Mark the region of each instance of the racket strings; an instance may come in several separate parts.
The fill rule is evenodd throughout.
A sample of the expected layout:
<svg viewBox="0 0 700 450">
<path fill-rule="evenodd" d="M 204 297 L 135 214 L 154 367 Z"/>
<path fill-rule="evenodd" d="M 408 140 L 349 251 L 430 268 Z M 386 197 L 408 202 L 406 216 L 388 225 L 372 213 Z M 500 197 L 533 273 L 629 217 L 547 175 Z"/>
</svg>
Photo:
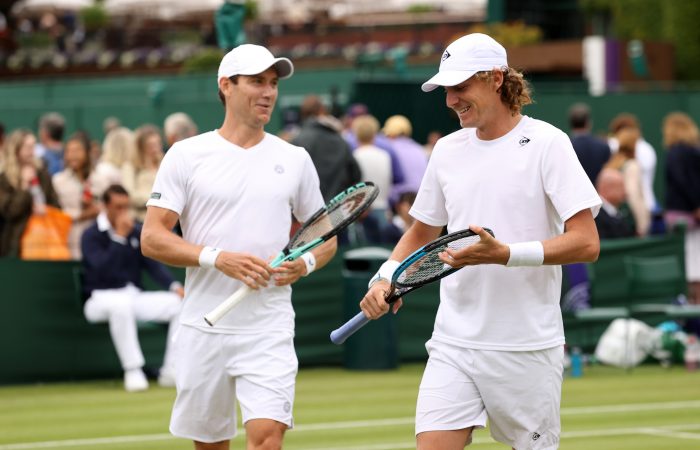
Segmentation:
<svg viewBox="0 0 700 450">
<path fill-rule="evenodd" d="M 325 213 L 321 215 L 298 231 L 289 245 L 290 249 L 299 248 L 327 234 L 333 230 L 350 222 L 372 202 L 376 196 L 374 193 L 377 188 L 371 185 L 367 185 L 356 189 L 340 200 L 328 207 Z"/>
<path fill-rule="evenodd" d="M 453 250 L 459 250 L 467 247 L 479 242 L 481 238 L 477 235 L 473 235 L 446 242 L 432 249 L 408 266 L 398 277 L 396 281 L 399 286 L 414 286 L 421 285 L 429 281 L 440 277 L 446 272 L 458 270 L 442 262 L 439 258 L 439 254 L 449 248 Z"/>
</svg>

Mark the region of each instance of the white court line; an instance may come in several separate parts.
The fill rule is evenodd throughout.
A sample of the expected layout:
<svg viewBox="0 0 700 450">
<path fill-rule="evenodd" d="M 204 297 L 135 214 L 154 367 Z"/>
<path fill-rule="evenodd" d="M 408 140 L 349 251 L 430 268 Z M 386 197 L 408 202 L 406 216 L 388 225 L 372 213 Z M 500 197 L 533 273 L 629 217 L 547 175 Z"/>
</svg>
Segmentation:
<svg viewBox="0 0 700 450">
<path fill-rule="evenodd" d="M 91 445 L 106 445 L 124 443 L 158 441 L 176 439 L 168 433 L 144 435 L 131 435 L 108 437 L 5 444 L 0 444 L 0 450 L 23 450 L 73 447 Z M 681 401 L 671 402 L 611 405 L 592 407 L 563 408 L 560 415 L 575 415 L 609 413 L 622 413 L 636 411 L 647 411 L 700 408 L 700 401 Z M 380 427 L 413 424 L 414 417 L 405 417 L 374 420 L 351 421 L 304 424 L 295 426 L 294 432 L 308 432 L 340 429 Z M 646 430 L 648 434 L 659 432 L 665 433 L 664 436 L 670 436 L 675 429 L 686 430 L 700 428 L 699 424 L 689 424 L 664 427 L 644 428 L 627 428 L 573 432 L 562 432 L 562 438 L 577 437 L 589 437 L 609 435 L 638 434 Z M 416 444 L 412 442 L 409 447 L 405 447 L 406 443 L 397 443 L 387 448 L 385 444 L 370 447 L 362 446 L 367 450 L 384 450 L 410 448 L 414 448 Z M 489 439 L 482 440 L 475 438 L 474 444 L 494 442 Z M 351 450 L 353 447 L 338 447 L 339 450 Z M 682 435 L 697 436 L 691 433 L 678 433 Z M 336 450 L 327 448 L 315 450 Z"/>
</svg>

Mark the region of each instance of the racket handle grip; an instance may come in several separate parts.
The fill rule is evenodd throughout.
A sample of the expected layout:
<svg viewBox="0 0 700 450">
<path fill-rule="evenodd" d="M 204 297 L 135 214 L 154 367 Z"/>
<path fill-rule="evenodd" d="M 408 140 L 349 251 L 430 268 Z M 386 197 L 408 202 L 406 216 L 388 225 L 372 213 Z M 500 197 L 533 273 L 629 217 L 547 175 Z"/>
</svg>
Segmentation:
<svg viewBox="0 0 700 450">
<path fill-rule="evenodd" d="M 334 344 L 339 345 L 345 342 L 347 338 L 348 338 L 370 321 L 362 311 L 337 329 L 331 332 L 330 339 Z"/>
<path fill-rule="evenodd" d="M 244 285 L 210 312 L 204 316 L 204 319 L 207 324 L 213 327 L 217 322 L 246 297 L 246 296 L 253 290 L 246 285 Z"/>
</svg>

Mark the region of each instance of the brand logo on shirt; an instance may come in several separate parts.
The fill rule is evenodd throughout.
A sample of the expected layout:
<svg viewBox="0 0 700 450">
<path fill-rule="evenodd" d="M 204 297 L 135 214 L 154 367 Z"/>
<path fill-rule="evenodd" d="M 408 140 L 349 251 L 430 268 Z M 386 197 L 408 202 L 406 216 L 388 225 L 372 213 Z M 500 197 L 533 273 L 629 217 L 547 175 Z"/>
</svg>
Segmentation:
<svg viewBox="0 0 700 450">
<path fill-rule="evenodd" d="M 528 137 L 522 136 L 520 140 L 519 141 L 519 145 L 522 146 L 523 146 L 529 143 L 530 141 L 530 139 Z"/>
<path fill-rule="evenodd" d="M 446 50 L 443 54 L 441 60 L 442 61 L 444 61 L 452 55 Z"/>
<path fill-rule="evenodd" d="M 151 199 L 160 199 L 161 197 L 161 193 L 156 192 L 152 192 L 150 196 Z"/>
<path fill-rule="evenodd" d="M 274 169 L 276 173 L 281 174 L 283 174 L 285 171 L 283 166 L 278 164 L 279 165 L 275 165 Z"/>
<path fill-rule="evenodd" d="M 531 436 L 532 440 L 534 441 L 538 440 L 541 436 L 539 433 L 535 432 L 533 432 Z"/>
</svg>

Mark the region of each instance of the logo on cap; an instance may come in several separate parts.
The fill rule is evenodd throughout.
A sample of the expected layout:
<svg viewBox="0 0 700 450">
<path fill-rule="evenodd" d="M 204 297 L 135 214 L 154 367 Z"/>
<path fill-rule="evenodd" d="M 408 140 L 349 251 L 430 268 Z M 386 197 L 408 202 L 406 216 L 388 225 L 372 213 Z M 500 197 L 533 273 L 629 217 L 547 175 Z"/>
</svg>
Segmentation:
<svg viewBox="0 0 700 450">
<path fill-rule="evenodd" d="M 443 54 L 441 60 L 444 61 L 452 55 L 446 50 Z"/>
</svg>

